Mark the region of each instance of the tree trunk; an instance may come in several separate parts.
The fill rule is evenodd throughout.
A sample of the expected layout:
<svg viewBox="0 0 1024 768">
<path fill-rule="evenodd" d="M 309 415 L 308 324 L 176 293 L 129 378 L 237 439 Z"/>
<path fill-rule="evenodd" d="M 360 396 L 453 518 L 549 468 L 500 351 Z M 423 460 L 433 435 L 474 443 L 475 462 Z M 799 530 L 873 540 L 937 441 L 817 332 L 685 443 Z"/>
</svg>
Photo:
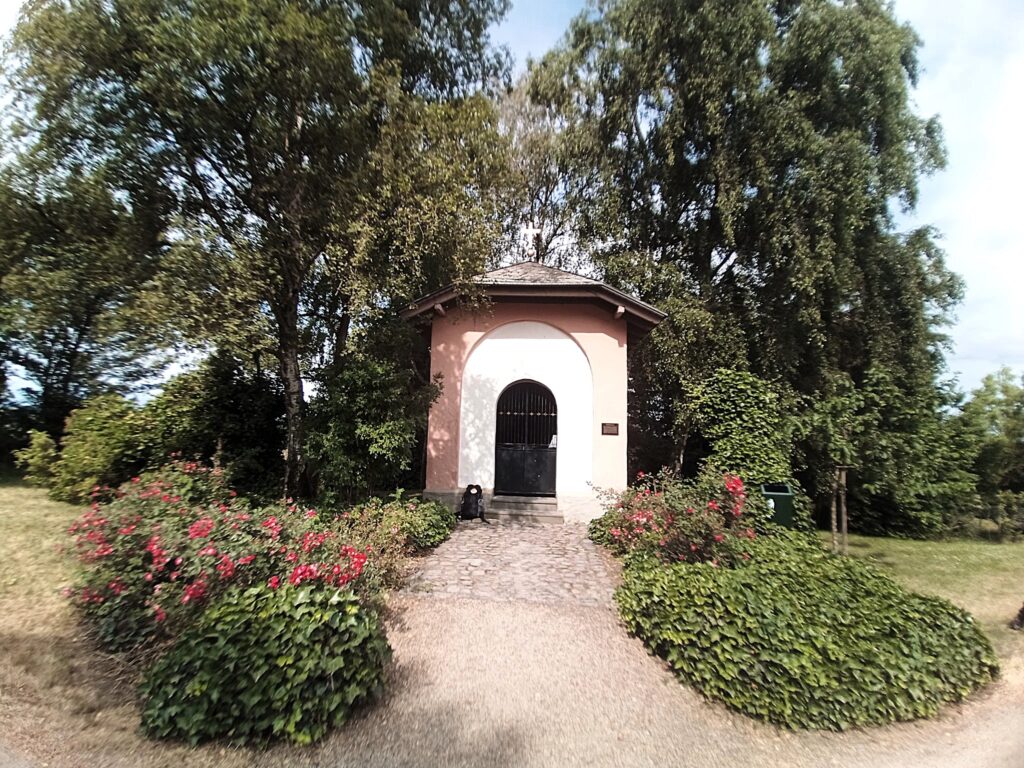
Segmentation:
<svg viewBox="0 0 1024 768">
<path fill-rule="evenodd" d="M 284 390 L 286 421 L 286 445 L 284 491 L 286 497 L 302 497 L 309 495 L 304 454 L 304 402 L 300 363 L 300 344 L 298 324 L 299 300 L 298 291 L 291 291 L 277 309 L 280 374 Z"/>
<path fill-rule="evenodd" d="M 839 477 L 839 469 L 836 469 L 833 481 L 831 505 L 831 536 L 832 554 L 838 553 L 838 536 L 837 513 L 837 501 Z"/>
<path fill-rule="evenodd" d="M 848 556 L 848 521 L 846 492 L 847 472 L 846 468 L 840 471 L 839 492 L 840 511 L 841 523 L 841 532 L 842 554 Z"/>
<path fill-rule="evenodd" d="M 686 452 L 686 447 L 689 436 L 688 432 L 683 435 L 681 442 L 676 447 L 674 473 L 676 478 L 682 479 L 683 470 Z"/>
</svg>

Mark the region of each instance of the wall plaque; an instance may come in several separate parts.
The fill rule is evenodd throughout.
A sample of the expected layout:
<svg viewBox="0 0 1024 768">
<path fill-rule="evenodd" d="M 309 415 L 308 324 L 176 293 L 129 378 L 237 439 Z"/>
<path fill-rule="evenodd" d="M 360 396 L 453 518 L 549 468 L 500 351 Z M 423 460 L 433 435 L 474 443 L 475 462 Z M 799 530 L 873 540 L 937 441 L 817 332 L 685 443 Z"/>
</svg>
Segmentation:
<svg viewBox="0 0 1024 768">
<path fill-rule="evenodd" d="M 619 435 L 619 423 L 602 423 L 601 428 L 601 435 Z"/>
</svg>

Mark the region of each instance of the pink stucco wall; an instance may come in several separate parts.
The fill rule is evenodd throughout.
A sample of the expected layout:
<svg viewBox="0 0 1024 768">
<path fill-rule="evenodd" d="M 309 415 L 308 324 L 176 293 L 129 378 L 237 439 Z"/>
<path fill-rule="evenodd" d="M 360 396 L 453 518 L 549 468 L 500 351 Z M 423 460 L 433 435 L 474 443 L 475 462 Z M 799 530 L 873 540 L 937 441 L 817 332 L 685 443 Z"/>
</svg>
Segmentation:
<svg viewBox="0 0 1024 768">
<path fill-rule="evenodd" d="M 552 304 L 503 302 L 493 304 L 483 312 L 471 313 L 453 308 L 446 316 L 434 316 L 431 335 L 431 374 L 442 374 L 443 392 L 430 411 L 428 428 L 426 490 L 437 492 L 449 492 L 458 489 L 460 418 L 462 374 L 474 347 L 489 331 L 511 322 L 531 321 L 549 324 L 574 339 L 588 359 L 593 375 L 593 483 L 602 488 L 621 488 L 626 486 L 627 369 L 627 327 L 624 319 L 616 319 L 608 309 L 581 303 Z M 601 422 L 619 423 L 619 436 L 601 435 Z"/>
</svg>

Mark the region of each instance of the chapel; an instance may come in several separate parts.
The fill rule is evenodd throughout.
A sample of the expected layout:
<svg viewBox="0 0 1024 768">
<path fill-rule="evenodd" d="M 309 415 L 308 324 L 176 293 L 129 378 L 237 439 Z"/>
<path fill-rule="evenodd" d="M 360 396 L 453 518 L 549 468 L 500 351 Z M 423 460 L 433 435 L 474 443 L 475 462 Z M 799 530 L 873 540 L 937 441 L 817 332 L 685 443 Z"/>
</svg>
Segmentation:
<svg viewBox="0 0 1024 768">
<path fill-rule="evenodd" d="M 481 486 L 488 514 L 559 520 L 587 521 L 601 514 L 598 489 L 623 489 L 627 484 L 627 350 L 666 317 L 660 310 L 600 281 L 529 261 L 481 274 L 473 280 L 487 300 L 482 306 L 468 306 L 453 285 L 420 298 L 402 312 L 405 319 L 429 324 L 431 375 L 441 374 L 443 391 L 430 409 L 426 450 L 426 495 L 456 505 L 467 485 Z"/>
</svg>

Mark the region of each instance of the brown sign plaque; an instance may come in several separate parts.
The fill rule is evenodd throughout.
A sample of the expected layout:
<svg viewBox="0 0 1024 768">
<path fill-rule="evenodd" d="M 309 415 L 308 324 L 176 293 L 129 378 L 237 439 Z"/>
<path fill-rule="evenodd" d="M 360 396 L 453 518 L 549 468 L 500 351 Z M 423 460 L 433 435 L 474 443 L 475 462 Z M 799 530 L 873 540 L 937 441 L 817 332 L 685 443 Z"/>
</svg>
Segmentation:
<svg viewBox="0 0 1024 768">
<path fill-rule="evenodd" d="M 619 423 L 602 423 L 601 428 L 601 435 L 619 435 Z"/>
</svg>

